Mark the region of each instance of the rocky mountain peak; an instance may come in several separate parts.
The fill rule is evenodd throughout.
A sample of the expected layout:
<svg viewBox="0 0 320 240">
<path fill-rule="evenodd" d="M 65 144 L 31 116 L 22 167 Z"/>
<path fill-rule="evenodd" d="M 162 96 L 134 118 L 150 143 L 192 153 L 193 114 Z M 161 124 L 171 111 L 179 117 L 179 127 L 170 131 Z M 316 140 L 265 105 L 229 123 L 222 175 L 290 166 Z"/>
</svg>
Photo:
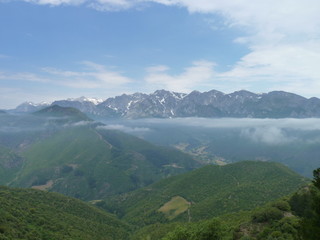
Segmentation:
<svg viewBox="0 0 320 240">
<path fill-rule="evenodd" d="M 169 91 L 162 89 L 149 94 L 140 93 L 128 94 L 123 94 L 119 96 L 109 98 L 102 102 L 96 99 L 83 97 L 75 99 L 71 99 L 56 101 L 53 104 L 65 107 L 74 107 L 86 113 L 103 117 L 130 118 L 161 118 L 184 117 L 232 117 L 273 118 L 292 117 L 297 118 L 316 117 L 320 117 L 320 99 L 315 98 L 308 99 L 292 93 L 281 91 L 275 91 L 267 93 L 258 94 L 245 90 L 238 91 L 228 94 L 215 90 L 205 92 L 193 91 L 188 94 Z M 33 103 L 24 103 L 16 108 L 21 112 L 35 111 L 38 110 Z"/>
</svg>

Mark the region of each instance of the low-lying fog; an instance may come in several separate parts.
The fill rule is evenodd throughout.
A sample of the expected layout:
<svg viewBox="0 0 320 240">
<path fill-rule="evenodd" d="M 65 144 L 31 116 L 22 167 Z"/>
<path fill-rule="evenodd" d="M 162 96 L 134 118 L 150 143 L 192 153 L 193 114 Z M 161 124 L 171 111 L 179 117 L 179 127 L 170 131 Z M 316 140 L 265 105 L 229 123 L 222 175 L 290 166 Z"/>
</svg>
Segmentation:
<svg viewBox="0 0 320 240">
<path fill-rule="evenodd" d="M 231 162 L 243 160 L 253 160 L 276 161 L 284 163 L 301 174 L 307 176 L 311 176 L 312 170 L 320 166 L 320 119 L 315 118 L 303 119 L 272 119 L 222 118 L 218 119 L 196 118 L 179 118 L 175 119 L 151 119 L 129 120 L 105 121 L 106 126 L 102 128 L 119 130 L 139 137 L 159 145 L 173 146 L 187 152 L 200 155 L 206 155 L 207 158 L 218 159 L 222 159 L 226 162 Z"/>
<path fill-rule="evenodd" d="M 118 130 L 136 135 L 142 137 L 146 137 L 150 135 L 163 134 L 165 129 L 175 130 L 173 129 L 183 129 L 187 131 L 191 129 L 196 129 L 200 132 L 208 133 L 212 130 L 238 130 L 242 137 L 247 138 L 251 140 L 268 144 L 275 144 L 288 143 L 294 141 L 304 140 L 309 141 L 320 141 L 320 119 L 316 118 L 300 119 L 268 119 L 226 118 L 215 119 L 199 118 L 179 118 L 175 119 L 149 119 L 131 120 L 109 121 L 105 121 L 106 126 L 102 128 Z M 168 138 L 172 138 L 172 134 L 168 134 Z"/>
<path fill-rule="evenodd" d="M 302 175 L 312 177 L 312 171 L 320 166 L 320 119 L 315 118 L 305 119 L 254 119 L 222 118 L 218 119 L 198 118 L 154 119 L 125 120 L 121 119 L 104 121 L 105 127 L 95 122 L 70 122 L 58 121 L 52 118 L 40 118 L 33 116 L 11 116 L 9 115 L 0 117 L 0 145 L 15 147 L 19 146 L 23 143 L 29 143 L 46 136 L 47 133 L 53 132 L 57 126 L 66 127 L 89 125 L 107 129 L 118 130 L 137 136 L 155 144 L 160 145 L 173 147 L 194 155 L 197 160 L 204 163 L 214 163 L 222 164 L 239 161 L 246 160 L 274 161 L 283 163 Z"/>
</svg>

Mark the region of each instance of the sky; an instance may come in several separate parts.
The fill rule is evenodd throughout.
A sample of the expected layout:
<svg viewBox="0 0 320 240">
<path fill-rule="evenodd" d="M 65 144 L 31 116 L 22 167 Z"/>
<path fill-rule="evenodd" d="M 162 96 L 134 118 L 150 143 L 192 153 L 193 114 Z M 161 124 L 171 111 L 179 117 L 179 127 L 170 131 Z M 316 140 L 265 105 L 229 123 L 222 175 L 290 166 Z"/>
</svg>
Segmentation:
<svg viewBox="0 0 320 240">
<path fill-rule="evenodd" d="M 151 93 L 158 89 L 187 93 L 196 90 L 203 92 L 214 89 L 227 93 L 243 89 L 258 93 L 280 90 L 291 92 L 307 97 L 320 97 L 320 0 L 223 0 L 47 0 L 0 0 L 0 109 L 10 109 L 25 101 L 31 101 L 36 103 L 83 96 L 105 99 L 109 97 L 137 92 Z"/>
</svg>

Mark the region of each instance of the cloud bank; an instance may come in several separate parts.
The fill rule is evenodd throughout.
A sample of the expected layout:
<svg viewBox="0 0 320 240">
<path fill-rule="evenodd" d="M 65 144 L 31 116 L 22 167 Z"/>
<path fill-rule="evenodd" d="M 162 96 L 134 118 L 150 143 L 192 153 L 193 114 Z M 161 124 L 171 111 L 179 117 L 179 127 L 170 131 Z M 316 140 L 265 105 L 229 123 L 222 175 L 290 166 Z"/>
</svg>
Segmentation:
<svg viewBox="0 0 320 240">
<path fill-rule="evenodd" d="M 193 62 L 192 66 L 185 68 L 181 74 L 175 75 L 171 75 L 168 73 L 169 67 L 165 66 L 154 66 L 147 69 L 147 75 L 144 80 L 149 84 L 152 85 L 154 89 L 170 89 L 171 91 L 184 92 L 189 92 L 200 86 L 204 84 L 209 84 L 213 77 L 214 77 L 215 73 L 214 69 L 215 63 L 207 61 L 197 61 Z"/>
<path fill-rule="evenodd" d="M 319 133 L 320 135 L 320 119 L 313 118 L 305 119 L 293 119 L 289 118 L 285 119 L 271 119 L 223 118 L 218 119 L 198 118 L 175 118 L 173 119 L 149 119 L 128 121 L 127 123 L 133 129 L 137 126 L 146 126 L 150 129 L 161 129 L 161 127 L 165 129 L 175 127 L 184 129 L 185 128 L 196 128 L 197 132 L 207 134 L 215 134 L 214 131 L 219 129 L 219 134 L 221 134 L 221 130 L 234 134 L 246 140 L 269 145 L 288 144 L 299 141 L 307 142 L 311 143 L 320 142 Z M 123 125 L 127 125 L 124 122 Z"/>
<path fill-rule="evenodd" d="M 297 119 L 295 118 L 269 119 L 243 118 L 217 118 L 219 119 L 211 118 L 194 118 L 183 118 L 161 119 L 156 119 L 134 120 L 137 122 L 144 122 L 147 124 L 161 124 L 176 125 L 196 127 L 209 128 L 259 128 L 270 127 L 270 126 L 278 128 L 298 130 L 307 131 L 320 130 L 320 119 L 318 118 Z"/>
<path fill-rule="evenodd" d="M 128 133 L 140 133 L 147 132 L 151 130 L 150 128 L 140 127 L 135 127 L 127 126 L 119 124 L 107 124 L 109 125 L 102 126 L 98 126 L 97 129 L 117 130 Z"/>
</svg>

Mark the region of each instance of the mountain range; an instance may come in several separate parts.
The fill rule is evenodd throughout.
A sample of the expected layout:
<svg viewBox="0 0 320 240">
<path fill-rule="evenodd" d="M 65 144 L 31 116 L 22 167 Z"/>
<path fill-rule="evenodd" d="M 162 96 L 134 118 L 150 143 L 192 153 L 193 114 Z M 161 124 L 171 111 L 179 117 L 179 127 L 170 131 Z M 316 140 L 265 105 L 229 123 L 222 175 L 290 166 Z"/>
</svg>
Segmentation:
<svg viewBox="0 0 320 240">
<path fill-rule="evenodd" d="M 220 117 L 251 118 L 297 118 L 320 117 L 320 99 L 313 97 L 309 99 L 292 93 L 281 91 L 274 91 L 267 93 L 257 94 L 244 90 L 238 91 L 228 94 L 215 90 L 204 92 L 194 91 L 188 94 L 174 92 L 163 90 L 158 90 L 150 94 L 139 93 L 129 94 L 109 98 L 104 101 L 98 99 L 81 97 L 74 99 L 61 100 L 52 102 L 51 105 L 58 105 L 64 107 L 74 107 L 91 116 L 106 118 L 125 118 L 129 119 L 144 118 L 165 118 L 188 117 L 209 117 L 207 118 Z M 50 105 L 49 103 L 34 104 L 29 102 L 25 102 L 16 108 L 9 111 L 18 112 L 32 112 L 41 109 Z"/>
<path fill-rule="evenodd" d="M 31 114 L 0 114 L 0 184 L 11 187 L 0 187 L 0 239 L 129 239 L 133 240 L 154 239 L 172 240 L 235 239 L 299 239 L 301 227 L 314 235 L 310 239 L 316 239 L 319 235 L 315 228 L 318 215 L 311 213 L 313 204 L 311 196 L 296 194 L 285 198 L 274 203 L 270 202 L 298 190 L 302 186 L 303 191 L 310 195 L 315 191 L 307 186 L 307 180 L 279 163 L 256 161 L 243 161 L 222 166 L 214 165 L 202 166 L 201 161 L 195 157 L 171 148 L 157 146 L 138 138 L 116 130 L 110 130 L 102 123 L 93 121 L 78 109 L 53 105 Z M 87 201 L 87 203 L 56 193 L 49 192 L 57 192 Z M 299 223 L 309 218 L 307 228 Z M 12 187 L 35 188 L 33 189 L 16 189 Z M 270 235 L 276 238 L 266 238 Z M 315 203 L 320 202 L 316 197 Z"/>
</svg>

